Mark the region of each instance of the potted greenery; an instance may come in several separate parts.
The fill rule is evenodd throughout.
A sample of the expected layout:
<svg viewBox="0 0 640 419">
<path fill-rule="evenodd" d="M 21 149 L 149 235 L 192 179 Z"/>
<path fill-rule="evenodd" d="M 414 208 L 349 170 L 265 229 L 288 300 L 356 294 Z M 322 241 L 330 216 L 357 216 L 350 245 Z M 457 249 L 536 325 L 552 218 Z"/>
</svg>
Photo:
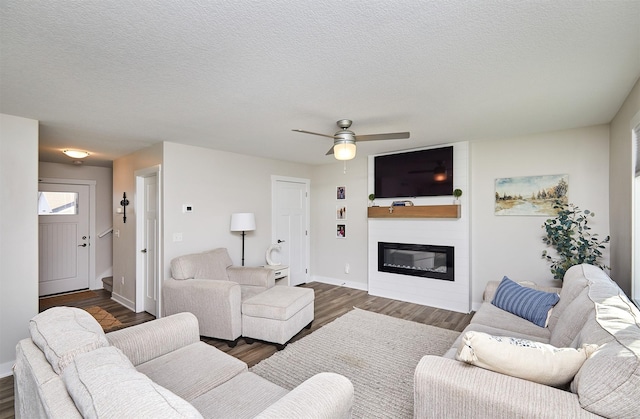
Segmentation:
<svg viewBox="0 0 640 419">
<path fill-rule="evenodd" d="M 455 204 L 459 204 L 459 199 L 462 194 L 462 190 L 460 189 L 454 189 L 453 194 L 454 198 L 455 196 L 455 200 L 454 202 Z"/>
<path fill-rule="evenodd" d="M 368 198 L 370 202 L 370 206 L 376 206 L 375 203 L 375 195 L 372 193 L 368 195 Z"/>
<path fill-rule="evenodd" d="M 545 249 L 542 253 L 542 257 L 551 263 L 551 271 L 555 279 L 562 280 L 567 269 L 576 264 L 587 263 L 606 269 L 610 268 L 601 263 L 602 251 L 610 240 L 610 235 L 600 241 L 597 234 L 590 234 L 591 228 L 588 224 L 588 219 L 596 215 L 587 209 L 583 210 L 571 203 L 566 204 L 560 201 L 556 201 L 553 207 L 559 210 L 555 218 L 547 219 L 542 226 L 546 232 L 546 237 L 543 237 L 543 242 L 556 249 L 557 257 L 552 257 Z"/>
</svg>

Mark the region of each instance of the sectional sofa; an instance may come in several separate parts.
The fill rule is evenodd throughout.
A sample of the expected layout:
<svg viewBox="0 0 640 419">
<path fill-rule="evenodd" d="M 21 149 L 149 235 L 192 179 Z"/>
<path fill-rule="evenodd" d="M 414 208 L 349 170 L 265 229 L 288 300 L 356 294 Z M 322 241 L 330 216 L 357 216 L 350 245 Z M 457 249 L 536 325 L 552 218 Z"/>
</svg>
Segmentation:
<svg viewBox="0 0 640 419">
<path fill-rule="evenodd" d="M 443 357 L 425 356 L 416 368 L 414 380 L 414 409 L 416 418 L 472 417 L 477 418 L 590 418 L 595 417 L 640 418 L 640 312 L 613 281 L 600 268 L 585 264 L 571 267 L 566 273 L 561 289 L 542 289 L 528 282 L 524 286 L 546 292 L 559 292 L 559 300 L 551 312 L 546 327 L 538 326 L 526 319 L 497 307 L 494 303 L 498 282 L 489 283 L 485 291 L 483 304 L 474 316 L 470 324 Z M 559 377 L 569 362 L 563 359 L 559 364 L 554 358 L 565 356 L 583 357 L 569 376 Z M 478 336 L 489 336 L 491 346 L 488 351 L 476 343 Z M 456 359 L 465 353 L 476 361 L 462 362 Z M 512 347 L 509 342 L 525 343 L 525 347 Z M 485 367 L 474 366 L 485 357 Z M 536 381 L 556 381 L 552 386 Z M 504 353 L 498 353 L 500 346 L 508 346 Z M 540 351 L 544 352 L 544 357 L 535 358 Z M 589 347 L 596 350 L 584 352 Z"/>
</svg>

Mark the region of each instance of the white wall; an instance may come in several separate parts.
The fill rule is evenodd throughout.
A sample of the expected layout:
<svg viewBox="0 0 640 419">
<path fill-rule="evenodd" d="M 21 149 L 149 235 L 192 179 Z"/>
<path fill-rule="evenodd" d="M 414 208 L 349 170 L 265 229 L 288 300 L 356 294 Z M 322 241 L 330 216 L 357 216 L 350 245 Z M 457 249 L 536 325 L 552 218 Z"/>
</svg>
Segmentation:
<svg viewBox="0 0 640 419">
<path fill-rule="evenodd" d="M 113 238 L 113 276 L 114 280 L 112 297 L 117 301 L 133 310 L 135 306 L 136 276 L 136 246 L 135 187 L 135 171 L 162 164 L 163 156 L 163 143 L 159 143 L 113 161 L 113 188 L 110 207 L 114 231 Z M 127 220 L 124 224 L 122 214 L 117 213 L 124 191 L 130 204 L 126 209 Z M 124 277 L 124 284 L 120 281 Z"/>
<path fill-rule="evenodd" d="M 271 243 L 271 176 L 274 175 L 309 179 L 311 173 L 308 165 L 261 158 L 166 142 L 164 146 L 163 179 L 164 215 L 164 275 L 168 278 L 171 258 L 182 255 L 226 246 L 235 265 L 241 265 L 241 234 L 229 232 L 231 214 L 235 212 L 254 212 L 256 219 L 256 231 L 247 232 L 245 239 L 245 266 L 256 266 L 265 264 L 265 252 Z M 182 213 L 182 204 L 193 205 L 193 213 Z M 174 233 L 182 233 L 182 242 L 173 242 Z"/>
<path fill-rule="evenodd" d="M 92 289 L 102 288 L 101 278 L 112 275 L 112 233 L 101 238 L 97 236 L 111 227 L 113 222 L 112 204 L 113 182 L 113 172 L 111 168 L 80 165 L 39 162 L 39 178 L 77 179 L 82 180 L 91 180 L 96 182 L 95 227 L 95 237 L 92 238 L 91 243 L 95 250 L 95 269 L 96 277 L 91 280 Z"/>
<path fill-rule="evenodd" d="M 611 276 L 627 294 L 631 296 L 631 286 L 633 253 L 632 238 L 633 210 L 632 200 L 633 194 L 633 147 L 631 131 L 631 119 L 640 112 L 640 79 L 631 91 L 610 125 L 610 136 L 611 140 L 609 181 L 610 193 L 610 206 L 612 239 L 611 244 L 612 259 L 611 264 Z"/>
<path fill-rule="evenodd" d="M 555 174 L 569 174 L 569 200 L 583 208 L 595 212 L 596 216 L 590 222 L 594 232 L 604 236 L 610 234 L 609 219 L 609 125 L 596 126 L 513 138 L 493 139 L 471 142 L 469 148 L 470 172 L 470 185 L 464 196 L 469 200 L 471 229 L 471 288 L 472 306 L 478 307 L 486 283 L 491 280 L 500 280 L 505 274 L 517 280 L 532 280 L 547 284 L 554 284 L 547 262 L 540 257 L 544 249 L 542 224 L 547 217 L 533 216 L 494 216 L 495 178 Z M 343 174 L 343 163 L 335 162 L 312 168 L 312 277 L 319 281 L 367 289 L 367 171 L 366 156 L 362 155 L 347 164 L 347 174 Z M 336 186 L 346 186 L 348 212 L 346 240 L 335 239 L 335 224 Z M 343 266 L 350 263 L 351 273 L 345 275 Z M 609 248 L 605 252 L 605 263 L 609 264 Z"/>
<path fill-rule="evenodd" d="M 493 280 L 501 280 L 504 275 L 518 281 L 529 280 L 545 284 L 555 284 L 547 262 L 540 257 L 544 249 L 542 224 L 549 217 L 537 216 L 495 216 L 494 210 L 495 178 L 560 174 L 569 174 L 568 200 L 583 209 L 594 211 L 596 216 L 590 222 L 594 232 L 604 237 L 610 233 L 609 222 L 609 130 L 608 125 L 590 127 L 500 140 L 486 140 L 471 143 L 472 265 L 472 300 L 475 305 L 480 304 L 482 292 L 487 282 Z M 609 264 L 607 247 L 605 263 Z"/>
<path fill-rule="evenodd" d="M 28 327 L 29 320 L 38 313 L 38 229 L 37 206 L 38 176 L 38 121 L 8 115 L 0 114 L 0 177 L 1 181 L 0 200 L 0 376 L 10 375 L 15 358 L 15 347 L 18 341 L 29 336 Z"/>
<path fill-rule="evenodd" d="M 344 164 L 333 159 L 326 165 L 312 167 L 311 222 L 311 268 L 312 278 L 317 281 L 338 285 L 344 284 L 353 288 L 366 290 L 368 277 L 367 264 L 367 208 L 368 204 L 367 155 L 360 155 L 347 163 L 345 175 Z M 346 226 L 346 239 L 336 239 L 336 205 L 345 205 L 347 209 L 347 219 L 343 221 Z M 337 186 L 346 186 L 346 199 L 337 201 Z M 345 273 L 345 264 L 350 265 L 349 274 Z"/>
</svg>

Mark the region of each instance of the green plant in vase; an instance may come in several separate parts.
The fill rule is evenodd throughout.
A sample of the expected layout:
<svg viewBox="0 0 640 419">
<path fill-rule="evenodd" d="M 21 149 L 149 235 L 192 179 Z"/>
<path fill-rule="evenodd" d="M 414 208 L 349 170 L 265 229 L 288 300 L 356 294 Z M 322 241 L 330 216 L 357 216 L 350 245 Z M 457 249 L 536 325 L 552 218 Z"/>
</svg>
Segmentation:
<svg viewBox="0 0 640 419">
<path fill-rule="evenodd" d="M 557 200 L 552 208 L 558 209 L 557 217 L 546 220 L 542 226 L 546 232 L 546 237 L 543 237 L 543 242 L 555 249 L 558 257 L 552 257 L 546 249 L 542 253 L 542 257 L 552 264 L 550 269 L 555 279 L 562 280 L 567 269 L 576 264 L 586 263 L 594 265 L 604 269 L 610 268 L 601 263 L 602 251 L 610 240 L 610 235 L 601 240 L 598 235 L 590 232 L 591 228 L 588 224 L 589 219 L 596 215 L 587 209 L 583 210 L 571 203 L 566 204 Z"/>
<path fill-rule="evenodd" d="M 373 193 L 368 195 L 368 198 L 370 202 L 370 206 L 375 206 L 375 196 Z"/>
</svg>

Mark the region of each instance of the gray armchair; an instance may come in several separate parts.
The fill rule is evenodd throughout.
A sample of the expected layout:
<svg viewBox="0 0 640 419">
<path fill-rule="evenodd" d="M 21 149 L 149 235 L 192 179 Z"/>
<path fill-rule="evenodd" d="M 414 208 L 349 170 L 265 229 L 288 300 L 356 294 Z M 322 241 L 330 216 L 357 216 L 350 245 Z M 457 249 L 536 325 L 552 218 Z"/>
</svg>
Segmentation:
<svg viewBox="0 0 640 419">
<path fill-rule="evenodd" d="M 242 320 L 241 311 L 242 301 L 275 286 L 274 270 L 260 267 L 242 267 L 232 266 L 232 262 L 225 247 L 209 251 L 177 257 L 171 261 L 171 278 L 165 281 L 162 288 L 163 304 L 163 317 L 182 312 L 191 312 L 197 317 L 201 336 L 211 337 L 235 342 L 242 334 Z"/>
</svg>

